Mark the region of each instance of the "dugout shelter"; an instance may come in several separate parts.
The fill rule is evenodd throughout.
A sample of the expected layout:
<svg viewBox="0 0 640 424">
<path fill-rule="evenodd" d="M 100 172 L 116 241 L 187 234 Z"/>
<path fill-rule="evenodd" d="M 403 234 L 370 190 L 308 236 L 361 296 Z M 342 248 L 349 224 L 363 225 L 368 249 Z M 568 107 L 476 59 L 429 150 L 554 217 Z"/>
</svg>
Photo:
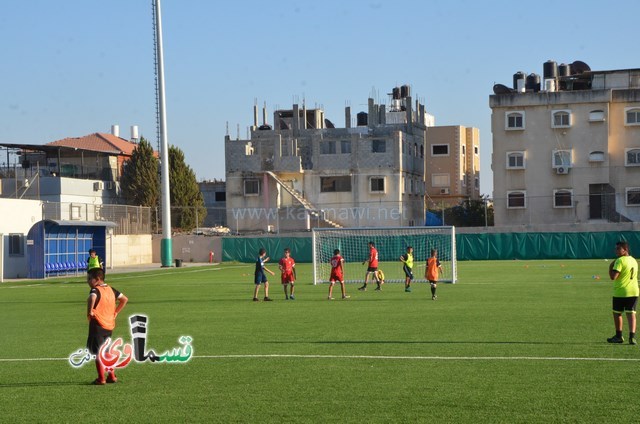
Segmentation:
<svg viewBox="0 0 640 424">
<path fill-rule="evenodd" d="M 37 223 L 29 230 L 27 238 L 27 257 L 29 266 L 28 273 L 29 278 L 43 278 L 55 276 L 74 274 L 85 271 L 89 249 L 93 248 L 104 263 L 107 263 L 106 250 L 107 230 L 116 226 L 114 222 L 106 221 L 47 220 L 43 220 Z"/>
</svg>

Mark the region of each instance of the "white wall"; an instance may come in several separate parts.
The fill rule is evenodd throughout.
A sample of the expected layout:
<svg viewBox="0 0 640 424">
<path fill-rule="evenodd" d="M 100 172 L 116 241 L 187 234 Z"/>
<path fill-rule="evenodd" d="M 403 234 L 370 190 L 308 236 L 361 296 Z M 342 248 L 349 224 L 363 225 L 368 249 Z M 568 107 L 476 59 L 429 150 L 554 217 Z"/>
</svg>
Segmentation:
<svg viewBox="0 0 640 424">
<path fill-rule="evenodd" d="M 42 202 L 34 200 L 10 199 L 0 198 L 0 234 L 3 234 L 1 242 L 3 246 L 2 262 L 3 278 L 18 278 L 25 277 L 28 272 L 28 267 L 26 255 L 26 236 L 32 226 L 36 223 L 42 220 Z M 10 256 L 8 243 L 10 234 L 20 234 L 24 236 L 23 247 L 23 255 L 19 256 Z"/>
</svg>

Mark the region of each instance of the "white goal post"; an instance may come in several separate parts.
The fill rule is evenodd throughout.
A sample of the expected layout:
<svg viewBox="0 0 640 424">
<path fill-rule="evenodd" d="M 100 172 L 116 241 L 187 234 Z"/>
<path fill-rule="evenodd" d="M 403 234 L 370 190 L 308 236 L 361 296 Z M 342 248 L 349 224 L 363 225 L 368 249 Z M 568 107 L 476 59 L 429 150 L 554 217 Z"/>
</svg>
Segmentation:
<svg viewBox="0 0 640 424">
<path fill-rule="evenodd" d="M 455 227 L 450 226 L 432 227 L 363 228 L 321 228 L 313 229 L 313 275 L 314 285 L 328 282 L 331 269 L 330 261 L 335 249 L 339 249 L 344 260 L 344 274 L 345 282 L 362 283 L 366 274 L 367 264 L 361 265 L 369 256 L 368 242 L 372 241 L 378 251 L 379 261 L 379 268 L 385 274 L 385 282 L 405 282 L 405 275 L 400 256 L 405 254 L 408 246 L 413 247 L 414 264 L 413 268 L 414 282 L 425 282 L 426 261 L 434 248 L 438 250 L 438 258 L 442 266 L 439 278 L 440 282 L 456 283 L 457 273 Z"/>
</svg>

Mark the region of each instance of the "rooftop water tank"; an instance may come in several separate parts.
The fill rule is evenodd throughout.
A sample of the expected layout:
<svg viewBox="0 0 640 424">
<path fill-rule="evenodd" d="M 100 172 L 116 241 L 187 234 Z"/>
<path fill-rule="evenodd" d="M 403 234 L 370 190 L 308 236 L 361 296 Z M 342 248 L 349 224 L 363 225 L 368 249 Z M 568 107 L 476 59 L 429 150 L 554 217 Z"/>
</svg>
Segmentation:
<svg viewBox="0 0 640 424">
<path fill-rule="evenodd" d="M 557 78 L 558 76 L 558 69 L 557 62 L 550 60 L 549 60 L 543 64 L 543 79 Z"/>
<path fill-rule="evenodd" d="M 368 114 L 365 112 L 359 112 L 357 115 L 357 126 L 367 126 L 368 124 Z"/>
<path fill-rule="evenodd" d="M 524 92 L 525 90 L 525 85 L 527 74 L 521 71 L 517 72 L 513 75 L 513 89 L 517 90 L 519 92 Z"/>
<path fill-rule="evenodd" d="M 532 73 L 527 76 L 526 81 L 526 90 L 528 91 L 539 92 L 540 90 L 541 84 L 541 80 L 539 75 L 534 73 Z"/>
</svg>

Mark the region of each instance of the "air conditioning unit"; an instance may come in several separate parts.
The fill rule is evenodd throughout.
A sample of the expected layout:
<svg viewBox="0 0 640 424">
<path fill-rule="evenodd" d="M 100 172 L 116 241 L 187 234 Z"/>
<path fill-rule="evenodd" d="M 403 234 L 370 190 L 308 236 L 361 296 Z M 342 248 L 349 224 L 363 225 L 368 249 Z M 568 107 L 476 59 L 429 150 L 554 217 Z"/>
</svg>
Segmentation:
<svg viewBox="0 0 640 424">
<path fill-rule="evenodd" d="M 570 168 L 566 166 L 562 166 L 557 168 L 556 169 L 557 174 L 561 175 L 565 175 L 569 173 L 569 170 Z"/>
<path fill-rule="evenodd" d="M 94 182 L 93 185 L 93 190 L 96 191 L 102 190 L 104 189 L 104 185 L 102 181 L 98 182 Z"/>
<path fill-rule="evenodd" d="M 449 188 L 441 188 L 440 190 L 440 194 L 442 195 L 446 195 L 450 194 L 450 192 Z"/>
</svg>

